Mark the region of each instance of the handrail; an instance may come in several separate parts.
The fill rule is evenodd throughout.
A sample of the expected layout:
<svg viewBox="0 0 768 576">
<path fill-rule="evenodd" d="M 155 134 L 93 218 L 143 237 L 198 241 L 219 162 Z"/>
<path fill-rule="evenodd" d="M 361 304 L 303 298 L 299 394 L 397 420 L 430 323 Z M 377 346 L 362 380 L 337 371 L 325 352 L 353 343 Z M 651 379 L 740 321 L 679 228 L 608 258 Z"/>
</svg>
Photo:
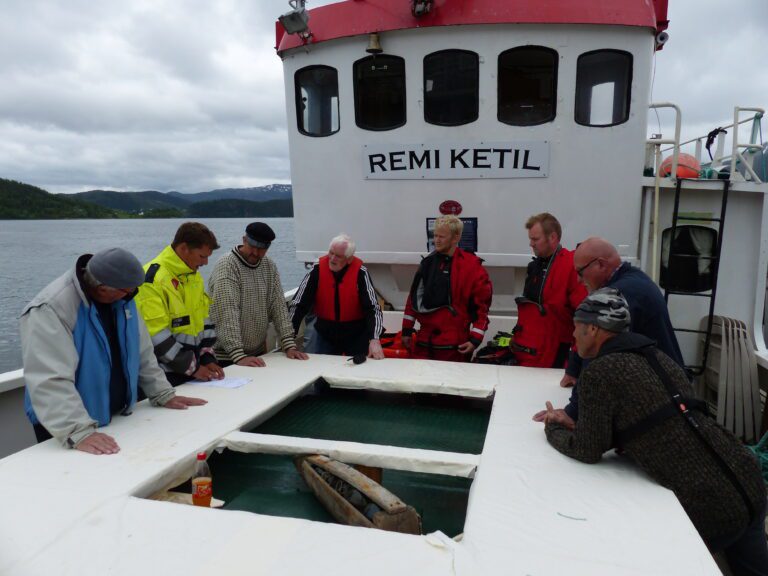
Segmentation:
<svg viewBox="0 0 768 576">
<path fill-rule="evenodd" d="M 734 129 L 733 134 L 730 175 L 732 180 L 736 172 L 736 166 L 737 160 L 740 160 L 744 168 L 751 176 L 753 182 L 762 183 L 761 179 L 756 173 L 743 156 L 741 149 L 747 150 L 755 147 L 755 143 L 745 144 L 740 144 L 738 138 L 739 116 L 741 112 L 755 112 L 754 119 L 758 120 L 763 117 L 765 110 L 761 108 L 743 108 L 738 106 L 734 108 Z M 753 137 L 755 132 L 753 129 Z"/>
<path fill-rule="evenodd" d="M 732 129 L 732 151 L 729 159 L 723 154 L 724 144 L 724 132 L 719 133 L 717 139 L 717 146 L 715 155 L 712 159 L 712 165 L 730 160 L 730 180 L 734 180 L 736 172 L 736 165 L 739 160 L 752 181 L 756 183 L 763 183 L 763 181 L 749 164 L 743 155 L 742 151 L 755 150 L 762 150 L 761 146 L 757 144 L 758 126 L 765 113 L 765 109 L 754 107 L 742 107 L 736 106 L 734 110 L 733 123 L 720 127 L 726 130 Z M 702 159 L 702 142 L 708 135 L 695 137 L 684 142 L 678 143 L 667 140 L 661 140 L 651 141 L 673 145 L 660 151 L 663 152 L 673 151 L 673 171 L 670 176 L 674 178 L 677 162 L 681 147 L 696 142 L 695 157 L 699 163 Z M 752 122 L 752 128 L 749 143 L 743 144 L 739 142 L 739 125 Z M 740 120 L 740 112 L 755 112 L 752 116 Z M 657 107 L 651 104 L 650 108 Z"/>
<path fill-rule="evenodd" d="M 681 127 L 681 112 L 678 106 L 669 102 L 650 103 L 649 108 L 653 109 L 664 108 L 672 108 L 675 112 L 675 135 L 673 140 L 666 139 L 649 139 L 646 142 L 655 146 L 655 178 L 653 224 L 653 234 L 652 238 L 653 244 L 652 257 L 651 278 L 655 281 L 657 280 L 658 256 L 659 214 L 660 192 L 660 180 L 661 176 L 659 167 L 661 162 L 661 144 L 672 144 L 674 149 L 670 177 L 675 178 L 677 173 L 677 169 L 679 150 L 679 143 Z"/>
<path fill-rule="evenodd" d="M 707 137 L 707 135 L 694 137 L 688 140 L 680 143 L 679 146 L 681 147 L 694 142 L 699 142 Z M 739 121 L 739 124 L 743 124 L 749 122 L 754 121 L 755 117 L 753 116 Z M 722 128 L 727 129 L 732 128 L 734 124 L 730 124 L 725 126 L 722 126 Z M 673 149 L 674 145 L 670 147 L 662 150 L 662 152 L 666 152 Z M 745 107 L 740 110 L 747 110 Z M 752 109 L 755 110 L 760 110 L 758 109 Z"/>
</svg>

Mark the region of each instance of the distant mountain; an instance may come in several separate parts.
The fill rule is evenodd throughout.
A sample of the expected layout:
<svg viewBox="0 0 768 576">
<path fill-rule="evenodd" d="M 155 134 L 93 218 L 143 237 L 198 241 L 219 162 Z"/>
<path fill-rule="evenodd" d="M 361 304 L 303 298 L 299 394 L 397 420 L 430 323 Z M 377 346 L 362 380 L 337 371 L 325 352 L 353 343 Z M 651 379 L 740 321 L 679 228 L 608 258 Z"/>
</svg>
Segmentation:
<svg viewBox="0 0 768 576">
<path fill-rule="evenodd" d="M 176 198 L 190 199 L 191 202 L 198 202 L 229 199 L 246 200 L 260 202 L 268 200 L 288 199 L 292 199 L 292 186 L 287 184 L 272 184 L 267 186 L 247 188 L 235 188 L 219 189 L 210 191 L 191 194 L 184 194 L 177 192 L 171 192 L 167 194 Z"/>
<path fill-rule="evenodd" d="M 104 190 L 92 190 L 90 191 L 67 195 L 69 197 L 112 209 L 137 214 L 153 210 L 183 209 L 190 205 L 194 200 L 190 199 L 183 195 L 180 197 L 156 191 L 121 192 Z"/>
<path fill-rule="evenodd" d="M 138 215 L 146 215 L 151 211 L 179 210 L 183 211 L 194 203 L 218 200 L 245 200 L 255 202 L 262 202 L 276 200 L 292 200 L 292 185 L 274 184 L 261 187 L 234 189 L 236 188 L 220 189 L 205 192 L 185 194 L 178 192 L 139 191 L 127 192 L 122 192 L 103 190 L 96 190 L 66 195 L 66 196 L 115 210 L 119 210 Z"/>
<path fill-rule="evenodd" d="M 117 218 L 121 215 L 114 210 L 104 208 L 100 206 L 64 196 L 51 194 L 46 191 L 31 185 L 0 178 L 0 219 L 68 219 Z"/>
<path fill-rule="evenodd" d="M 290 185 L 277 184 L 255 188 L 214 190 L 195 194 L 165 193 L 154 191 L 121 192 L 105 190 L 94 190 L 73 194 L 53 194 L 31 185 L 0 178 L 0 219 L 47 219 L 110 218 L 261 217 L 293 217 L 292 190 Z"/>
<path fill-rule="evenodd" d="M 187 208 L 186 216 L 199 218 L 203 217 L 216 218 L 239 217 L 293 217 L 292 199 L 281 199 L 256 202 L 247 200 L 225 199 L 194 203 Z"/>
</svg>

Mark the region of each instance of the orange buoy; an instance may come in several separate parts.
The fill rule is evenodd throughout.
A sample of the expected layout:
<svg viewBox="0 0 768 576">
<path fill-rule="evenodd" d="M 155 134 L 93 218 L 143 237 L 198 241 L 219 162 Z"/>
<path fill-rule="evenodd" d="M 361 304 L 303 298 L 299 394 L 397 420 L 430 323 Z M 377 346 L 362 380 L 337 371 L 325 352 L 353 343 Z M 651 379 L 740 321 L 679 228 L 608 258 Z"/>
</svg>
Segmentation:
<svg viewBox="0 0 768 576">
<path fill-rule="evenodd" d="M 678 156 L 678 163 L 676 172 L 676 176 L 680 178 L 698 178 L 701 167 L 699 163 L 694 156 L 684 153 L 680 153 Z M 664 159 L 660 166 L 660 173 L 662 176 L 666 176 L 670 175 L 673 160 L 673 156 L 669 156 Z"/>
</svg>

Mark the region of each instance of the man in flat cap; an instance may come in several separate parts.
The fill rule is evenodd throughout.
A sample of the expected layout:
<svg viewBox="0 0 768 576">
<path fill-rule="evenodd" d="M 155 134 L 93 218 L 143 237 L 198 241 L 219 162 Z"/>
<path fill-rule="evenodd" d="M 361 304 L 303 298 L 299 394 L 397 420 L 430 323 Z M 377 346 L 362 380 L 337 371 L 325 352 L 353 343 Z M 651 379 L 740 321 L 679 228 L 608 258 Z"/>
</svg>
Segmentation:
<svg viewBox="0 0 768 576">
<path fill-rule="evenodd" d="M 711 552 L 724 552 L 734 575 L 768 574 L 768 549 L 764 531 L 766 491 L 757 459 L 740 441 L 702 411 L 707 405 L 694 398 L 693 389 L 683 369 L 648 337 L 628 331 L 631 321 L 629 303 L 615 288 L 602 288 L 591 293 L 578 307 L 574 315 L 576 345 L 580 356 L 591 361 L 581 374 L 579 419 L 576 423 L 564 410 L 555 410 L 548 401 L 545 430 L 548 442 L 563 454 L 586 463 L 597 463 L 605 452 L 617 448 L 659 484 L 673 491 Z"/>
<path fill-rule="evenodd" d="M 289 359 L 308 359 L 307 355 L 296 348 L 293 329 L 289 316 L 277 267 L 266 254 L 276 235 L 269 225 L 262 222 L 254 222 L 247 225 L 241 245 L 236 246 L 217 262 L 208 285 L 212 300 L 211 315 L 217 329 L 217 339 L 215 349 L 217 360 L 224 366 L 232 364 L 255 367 L 265 366 L 265 362 L 259 356 L 267 352 L 266 344 L 268 325 L 272 322 L 277 333 L 280 347 Z"/>
<path fill-rule="evenodd" d="M 178 228 L 171 244 L 167 246 L 152 260 L 145 265 L 145 281 L 137 295 L 136 302 L 150 333 L 155 354 L 171 385 L 176 386 L 194 379 L 206 381 L 224 378 L 224 372 L 217 362 L 212 348 L 216 338 L 215 326 L 209 316 L 210 299 L 205 291 L 205 282 L 198 269 L 207 264 L 212 252 L 219 248 L 215 235 L 204 224 L 196 222 L 185 222 Z"/>
<path fill-rule="evenodd" d="M 135 256 L 121 248 L 109 248 L 93 255 L 87 254 L 79 258 L 74 269 L 55 280 L 40 292 L 21 313 L 21 333 L 25 383 L 25 410 L 33 425 L 38 442 L 55 437 L 65 446 L 94 454 L 114 454 L 120 450 L 114 438 L 96 430 L 109 424 L 114 415 L 130 415 L 140 386 L 153 405 L 176 409 L 205 404 L 205 400 L 176 396 L 157 363 L 149 335 L 133 300 L 137 288 L 144 280 L 144 271 Z"/>
</svg>

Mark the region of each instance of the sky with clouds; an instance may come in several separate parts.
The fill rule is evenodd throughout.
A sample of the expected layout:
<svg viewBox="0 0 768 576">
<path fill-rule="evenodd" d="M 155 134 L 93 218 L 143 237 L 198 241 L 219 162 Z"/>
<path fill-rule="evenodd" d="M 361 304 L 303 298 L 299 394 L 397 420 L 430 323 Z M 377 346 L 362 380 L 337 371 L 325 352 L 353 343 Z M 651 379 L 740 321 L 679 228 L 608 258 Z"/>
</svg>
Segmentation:
<svg viewBox="0 0 768 576">
<path fill-rule="evenodd" d="M 274 20 L 289 8 L 286 0 L 4 0 L 0 31 L 0 176 L 30 183 L 54 192 L 75 192 L 95 188 L 196 192 L 215 188 L 256 186 L 289 180 L 282 66 L 274 51 Z M 734 104 L 768 107 L 768 66 L 764 48 L 768 30 L 768 0 L 670 0 L 670 41 L 657 57 L 654 101 L 670 100 L 683 107 L 684 135 L 695 136 L 729 120 Z M 661 114 L 662 130 L 667 135 L 671 116 Z M 311 0 L 308 9 L 332 2 L 328 0 Z M 649 132 L 658 132 L 654 115 Z"/>
</svg>

